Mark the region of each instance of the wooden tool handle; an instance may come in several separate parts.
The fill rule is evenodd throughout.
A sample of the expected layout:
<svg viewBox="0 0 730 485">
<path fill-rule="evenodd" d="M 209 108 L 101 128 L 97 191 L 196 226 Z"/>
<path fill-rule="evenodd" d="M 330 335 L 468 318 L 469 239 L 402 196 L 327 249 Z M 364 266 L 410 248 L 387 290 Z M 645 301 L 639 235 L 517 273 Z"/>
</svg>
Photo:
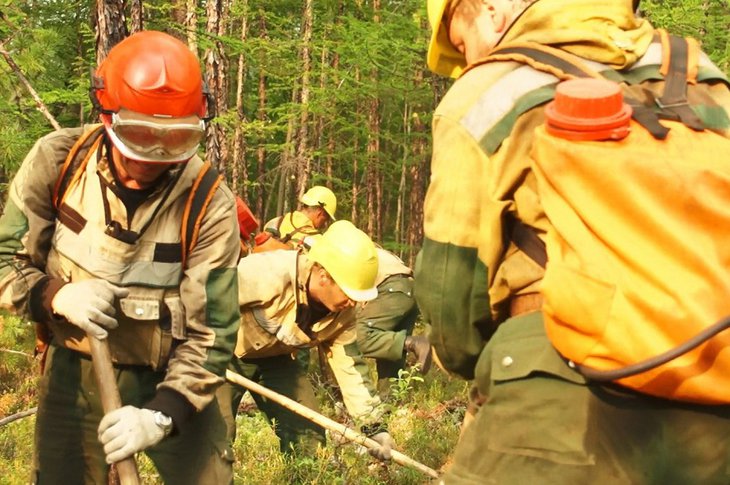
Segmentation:
<svg viewBox="0 0 730 485">
<path fill-rule="evenodd" d="M 88 335 L 92 357 L 92 361 L 104 413 L 108 413 L 122 406 L 120 394 L 116 384 L 116 378 L 112 362 L 108 340 L 104 339 L 100 340 L 95 337 Z M 139 485 L 140 481 L 136 462 L 133 455 L 127 458 L 114 464 L 121 485 Z"/>
<path fill-rule="evenodd" d="M 290 398 L 267 388 L 230 370 L 226 370 L 226 379 L 232 383 L 259 394 L 304 417 L 324 428 L 340 435 L 346 439 L 370 449 L 380 448 L 380 444 L 374 440 L 309 408 Z M 432 478 L 439 478 L 438 472 L 423 464 L 395 450 L 391 450 L 392 459 L 395 463 L 412 468 Z"/>
</svg>

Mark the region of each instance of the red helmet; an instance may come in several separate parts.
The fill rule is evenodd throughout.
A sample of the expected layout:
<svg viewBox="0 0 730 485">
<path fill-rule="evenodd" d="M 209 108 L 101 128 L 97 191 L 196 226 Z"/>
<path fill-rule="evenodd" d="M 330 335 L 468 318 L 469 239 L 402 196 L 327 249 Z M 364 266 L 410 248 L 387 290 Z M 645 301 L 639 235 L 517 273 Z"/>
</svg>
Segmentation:
<svg viewBox="0 0 730 485">
<path fill-rule="evenodd" d="M 204 89 L 198 58 L 183 42 L 165 33 L 156 31 L 143 31 L 132 35 L 114 46 L 99 66 L 92 81 L 92 100 L 101 112 L 101 118 L 114 145 L 124 156 L 138 161 L 167 163 L 184 162 L 194 155 L 204 134 L 204 122 L 208 109 L 207 94 Z"/>
<path fill-rule="evenodd" d="M 113 47 L 97 69 L 94 80 L 96 96 L 103 112 L 118 112 L 122 107 L 138 113 L 178 117 L 193 115 L 205 118 L 207 108 L 199 62 L 195 54 L 181 41 L 165 33 L 156 31 L 142 31 L 128 37 Z"/>
</svg>

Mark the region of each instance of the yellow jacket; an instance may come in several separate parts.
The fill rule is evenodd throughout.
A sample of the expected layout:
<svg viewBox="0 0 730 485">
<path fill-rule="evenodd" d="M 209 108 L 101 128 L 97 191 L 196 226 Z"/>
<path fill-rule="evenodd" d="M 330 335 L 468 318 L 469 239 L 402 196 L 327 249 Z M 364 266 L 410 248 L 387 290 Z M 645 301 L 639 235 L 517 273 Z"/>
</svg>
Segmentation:
<svg viewBox="0 0 730 485">
<path fill-rule="evenodd" d="M 312 222 L 307 215 L 299 211 L 293 211 L 268 221 L 264 227 L 264 230 L 268 231 L 275 235 L 281 241 L 289 245 L 294 249 L 298 248 L 305 240 L 309 236 L 320 234 L 319 230 L 313 226 Z"/>
<path fill-rule="evenodd" d="M 447 369 L 469 379 L 473 378 L 474 367 L 483 347 L 498 325 L 508 317 L 510 299 L 513 295 L 537 292 L 544 270 L 510 242 L 510 234 L 504 230 L 505 215 L 512 212 L 542 235 L 549 229 L 549 224 L 538 197 L 535 177 L 530 168 L 531 142 L 535 128 L 543 124 L 543 105 L 552 98 L 558 79 L 516 62 L 492 62 L 473 66 L 453 84 L 437 108 L 433 120 L 433 148 L 430 183 L 424 205 L 424 243 L 416 265 L 416 296 L 424 318 L 433 325 L 431 338 L 439 359 Z M 656 45 L 652 43 L 653 29 L 647 21 L 634 17 L 630 2 L 603 2 L 599 0 L 541 0 L 527 9 L 506 34 L 500 45 L 530 41 L 559 48 L 581 57 L 599 72 L 602 65 L 626 72 L 640 81 L 651 82 L 658 73 Z M 730 95 L 723 83 L 691 85 L 692 96 L 709 97 L 722 106 L 730 106 Z M 721 79 L 724 75 L 704 56 L 701 60 L 701 74 Z"/>
</svg>

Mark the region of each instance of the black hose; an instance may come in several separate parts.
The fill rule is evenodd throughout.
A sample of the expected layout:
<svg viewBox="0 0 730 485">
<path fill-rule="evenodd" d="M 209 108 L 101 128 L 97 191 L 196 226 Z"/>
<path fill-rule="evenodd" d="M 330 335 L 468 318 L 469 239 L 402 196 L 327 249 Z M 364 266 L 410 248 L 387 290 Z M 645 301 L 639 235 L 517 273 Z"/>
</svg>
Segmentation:
<svg viewBox="0 0 730 485">
<path fill-rule="evenodd" d="M 645 360 L 641 362 L 617 369 L 609 370 L 599 370 L 570 362 L 569 365 L 577 370 L 588 379 L 599 381 L 613 381 L 643 373 L 662 365 L 692 350 L 721 332 L 730 327 L 730 315 L 720 320 L 685 342 L 663 353 Z"/>
</svg>

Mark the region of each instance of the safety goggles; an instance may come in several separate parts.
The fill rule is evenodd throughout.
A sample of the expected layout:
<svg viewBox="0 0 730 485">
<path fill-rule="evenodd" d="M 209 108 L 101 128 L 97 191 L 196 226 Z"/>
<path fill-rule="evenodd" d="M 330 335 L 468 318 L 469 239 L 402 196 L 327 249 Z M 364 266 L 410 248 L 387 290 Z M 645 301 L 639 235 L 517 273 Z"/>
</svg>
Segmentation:
<svg viewBox="0 0 730 485">
<path fill-rule="evenodd" d="M 110 133 L 115 144 L 126 157 L 139 161 L 148 162 L 171 163 L 185 161 L 194 155 L 204 135 L 205 124 L 203 120 L 194 115 L 183 117 L 168 117 L 147 115 L 127 110 L 123 108 L 112 114 L 111 119 Z"/>
</svg>

